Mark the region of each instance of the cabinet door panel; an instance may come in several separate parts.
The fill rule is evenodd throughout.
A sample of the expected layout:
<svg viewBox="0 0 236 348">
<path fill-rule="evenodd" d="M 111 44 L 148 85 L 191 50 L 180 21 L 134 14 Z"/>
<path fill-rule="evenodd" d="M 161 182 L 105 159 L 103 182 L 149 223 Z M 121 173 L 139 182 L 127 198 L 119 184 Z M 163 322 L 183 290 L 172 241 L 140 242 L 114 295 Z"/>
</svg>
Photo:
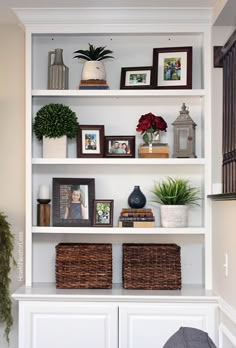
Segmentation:
<svg viewBox="0 0 236 348">
<path fill-rule="evenodd" d="M 120 342 L 120 348 L 162 348 L 168 338 L 178 330 L 182 326 L 192 327 L 207 331 L 214 340 L 215 336 L 214 324 L 215 320 L 214 308 L 210 306 L 188 305 L 173 306 L 151 305 L 140 305 L 136 306 L 120 306 L 119 314 Z"/>
<path fill-rule="evenodd" d="M 111 305 L 83 304 L 49 303 L 51 304 L 42 303 L 26 303 L 21 306 L 20 313 L 21 318 L 24 318 L 24 326 L 21 324 L 19 336 L 19 348 L 50 348 L 54 347 L 61 348 L 117 348 L 118 336 L 117 332 L 118 328 L 117 324 L 118 312 L 117 306 Z"/>
</svg>

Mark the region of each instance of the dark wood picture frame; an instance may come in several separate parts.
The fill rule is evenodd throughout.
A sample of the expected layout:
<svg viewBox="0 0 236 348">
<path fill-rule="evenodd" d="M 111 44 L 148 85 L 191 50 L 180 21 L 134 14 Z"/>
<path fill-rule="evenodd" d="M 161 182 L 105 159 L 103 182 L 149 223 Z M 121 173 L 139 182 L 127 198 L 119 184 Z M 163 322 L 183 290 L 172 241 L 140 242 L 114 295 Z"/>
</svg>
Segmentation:
<svg viewBox="0 0 236 348">
<path fill-rule="evenodd" d="M 114 200 L 94 200 L 93 207 L 93 226 L 96 227 L 113 227 L 113 214 Z"/>
<path fill-rule="evenodd" d="M 93 209 L 93 203 L 95 196 L 95 178 L 53 178 L 53 198 L 52 202 L 53 216 L 53 226 L 69 227 L 73 227 L 77 226 L 82 227 L 87 227 L 92 225 Z M 73 191 L 75 191 L 75 197 L 78 202 L 73 202 Z"/>
<path fill-rule="evenodd" d="M 77 135 L 77 157 L 90 158 L 99 158 L 104 157 L 104 125 L 79 125 Z M 90 140 L 90 145 L 89 143 Z"/>
<path fill-rule="evenodd" d="M 120 89 L 151 89 L 153 84 L 153 73 L 152 66 L 148 66 L 150 67 L 125 67 L 121 68 L 121 74 Z"/>
<path fill-rule="evenodd" d="M 153 89 L 192 89 L 192 47 L 170 47 L 166 48 L 153 48 Z"/>
<path fill-rule="evenodd" d="M 135 136 L 105 136 L 105 157 L 117 157 L 115 158 L 122 157 L 135 157 Z"/>
</svg>

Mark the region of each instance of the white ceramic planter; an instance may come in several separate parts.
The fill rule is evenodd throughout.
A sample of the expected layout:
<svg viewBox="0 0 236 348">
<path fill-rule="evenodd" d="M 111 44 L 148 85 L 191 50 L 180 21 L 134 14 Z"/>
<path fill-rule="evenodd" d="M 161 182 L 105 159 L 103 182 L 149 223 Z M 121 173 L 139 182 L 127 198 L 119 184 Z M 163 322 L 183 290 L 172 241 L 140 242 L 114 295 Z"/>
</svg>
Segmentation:
<svg viewBox="0 0 236 348">
<path fill-rule="evenodd" d="M 86 61 L 84 64 L 82 72 L 82 80 L 88 80 L 93 79 L 106 80 L 106 73 L 105 68 L 103 62 L 99 61 Z"/>
<path fill-rule="evenodd" d="M 184 205 L 161 205 L 160 209 L 161 211 L 161 226 L 164 227 L 171 228 L 186 227 L 188 224 L 188 206 Z"/>
<path fill-rule="evenodd" d="M 57 138 L 53 138 L 43 137 L 43 157 L 46 158 L 66 158 L 67 156 L 67 136 L 62 136 L 64 137 Z"/>
</svg>

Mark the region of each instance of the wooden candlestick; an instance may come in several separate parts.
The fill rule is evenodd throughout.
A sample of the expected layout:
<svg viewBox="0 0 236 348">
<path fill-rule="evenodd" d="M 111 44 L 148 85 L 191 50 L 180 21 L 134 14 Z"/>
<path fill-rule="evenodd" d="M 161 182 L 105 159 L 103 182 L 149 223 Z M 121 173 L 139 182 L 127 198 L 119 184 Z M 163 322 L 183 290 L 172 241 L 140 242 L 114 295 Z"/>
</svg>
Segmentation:
<svg viewBox="0 0 236 348">
<path fill-rule="evenodd" d="M 49 199 L 38 199 L 36 200 L 40 203 L 37 206 L 37 225 L 40 226 L 50 226 L 50 206 L 49 204 L 51 200 Z"/>
</svg>

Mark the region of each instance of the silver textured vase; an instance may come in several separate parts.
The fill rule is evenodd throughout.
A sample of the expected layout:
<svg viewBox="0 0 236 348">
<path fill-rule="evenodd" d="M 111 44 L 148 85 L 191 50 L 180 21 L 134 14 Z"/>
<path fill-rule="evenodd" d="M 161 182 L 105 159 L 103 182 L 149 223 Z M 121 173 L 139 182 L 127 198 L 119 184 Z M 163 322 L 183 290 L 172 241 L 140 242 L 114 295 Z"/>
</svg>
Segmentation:
<svg viewBox="0 0 236 348">
<path fill-rule="evenodd" d="M 63 49 L 58 48 L 53 51 L 48 52 L 48 89 L 68 89 L 69 69 L 64 63 L 63 60 Z M 54 54 L 54 61 L 52 65 L 52 57 Z"/>
</svg>

